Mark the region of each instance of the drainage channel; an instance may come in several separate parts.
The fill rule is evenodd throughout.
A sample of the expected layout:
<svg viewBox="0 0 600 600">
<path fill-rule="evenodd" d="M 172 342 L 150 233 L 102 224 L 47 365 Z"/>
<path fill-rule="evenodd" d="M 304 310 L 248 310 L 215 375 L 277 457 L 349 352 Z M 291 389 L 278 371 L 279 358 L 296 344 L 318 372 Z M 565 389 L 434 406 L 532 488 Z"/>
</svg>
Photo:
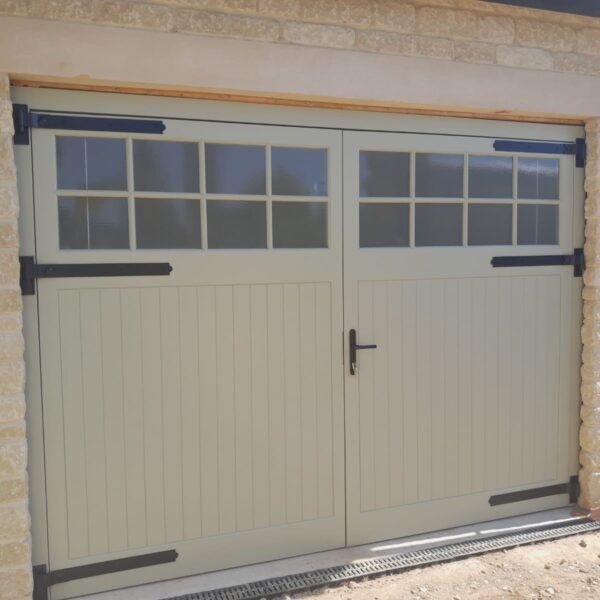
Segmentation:
<svg viewBox="0 0 600 600">
<path fill-rule="evenodd" d="M 515 533 L 498 535 L 481 539 L 462 542 L 400 554 L 379 557 L 293 575 L 277 577 L 229 587 L 172 597 L 164 600 L 259 600 L 263 598 L 273 598 L 284 594 L 295 593 L 329 585 L 335 585 L 355 579 L 379 575 L 396 573 L 401 571 L 483 554 L 489 552 L 600 530 L 600 523 L 586 519 L 573 524 L 541 527 Z"/>
</svg>

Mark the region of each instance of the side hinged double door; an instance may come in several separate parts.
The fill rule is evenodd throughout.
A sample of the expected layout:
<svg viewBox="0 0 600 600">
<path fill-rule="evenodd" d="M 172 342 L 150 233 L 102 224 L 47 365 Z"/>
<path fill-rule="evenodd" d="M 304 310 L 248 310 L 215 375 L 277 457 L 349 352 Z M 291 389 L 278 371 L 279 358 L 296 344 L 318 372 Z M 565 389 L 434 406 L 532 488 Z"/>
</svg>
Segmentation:
<svg viewBox="0 0 600 600">
<path fill-rule="evenodd" d="M 138 135 L 42 130 L 32 132 L 38 264 L 170 263 L 171 275 L 145 276 L 44 278 L 37 281 L 40 335 L 50 571 L 172 549 L 179 553 L 176 562 L 53 585 L 53 599 L 338 547 L 345 545 L 343 419 L 341 133 L 336 131 L 167 120 L 163 135 Z"/>
<path fill-rule="evenodd" d="M 571 266 L 533 266 L 494 268 L 490 262 L 495 256 L 573 255 L 573 211 L 582 212 L 580 193 L 574 193 L 574 156 L 495 152 L 491 138 L 405 134 L 344 132 L 344 287 L 346 342 L 347 543 L 353 545 L 565 505 L 570 501 L 567 493 L 501 505 L 489 499 L 497 494 L 565 483 L 576 473 L 580 288 Z M 352 342 L 367 348 L 350 349 Z"/>
</svg>

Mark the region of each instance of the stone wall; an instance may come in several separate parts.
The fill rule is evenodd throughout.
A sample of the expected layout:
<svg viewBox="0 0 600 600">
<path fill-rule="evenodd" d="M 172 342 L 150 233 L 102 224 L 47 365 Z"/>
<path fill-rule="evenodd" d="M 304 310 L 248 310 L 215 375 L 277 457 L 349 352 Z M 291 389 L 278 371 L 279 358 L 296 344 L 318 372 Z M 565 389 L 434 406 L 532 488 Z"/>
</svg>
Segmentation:
<svg viewBox="0 0 600 600">
<path fill-rule="evenodd" d="M 15 168 L 12 143 L 13 126 L 8 77 L 0 72 L 0 600 L 28 598 L 31 592 L 30 524 L 28 508 L 28 491 L 26 467 L 27 453 L 25 426 L 24 374 L 21 297 L 19 287 L 18 246 L 18 230 L 17 226 L 18 206 Z"/>
<path fill-rule="evenodd" d="M 594 511 L 596 517 L 600 519 L 600 118 L 588 120 L 586 125 L 587 157 L 585 179 L 586 200 L 585 205 L 586 228 L 584 249 L 586 264 L 583 295 L 584 301 L 583 311 L 584 317 L 582 331 L 583 351 L 582 380 L 582 399 L 580 441 L 581 448 L 580 457 L 581 467 L 580 476 L 581 494 L 579 500 L 580 505 Z"/>
<path fill-rule="evenodd" d="M 434 58 L 470 63 L 496 64 L 510 67 L 578 73 L 600 77 L 600 19 L 514 7 L 475 0 L 149 0 L 144 2 L 135 0 L 0 0 L 0 15 L 5 15 L 95 23 L 114 26 L 239 38 L 278 43 L 295 44 Z"/>
</svg>

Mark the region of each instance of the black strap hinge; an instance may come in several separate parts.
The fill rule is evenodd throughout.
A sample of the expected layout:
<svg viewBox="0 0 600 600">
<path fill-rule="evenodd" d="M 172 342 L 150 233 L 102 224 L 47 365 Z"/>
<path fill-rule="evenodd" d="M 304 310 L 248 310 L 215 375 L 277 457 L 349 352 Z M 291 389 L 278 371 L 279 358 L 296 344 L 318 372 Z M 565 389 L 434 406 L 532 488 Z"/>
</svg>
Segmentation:
<svg viewBox="0 0 600 600">
<path fill-rule="evenodd" d="M 556 495 L 569 494 L 569 502 L 572 504 L 576 503 L 579 495 L 579 488 L 578 475 L 570 476 L 569 482 L 564 483 L 522 490 L 491 496 L 488 501 L 490 506 L 495 506 L 535 499 Z"/>
<path fill-rule="evenodd" d="M 574 155 L 576 167 L 584 168 L 586 157 L 586 144 L 584 138 L 576 138 L 575 142 L 544 142 L 532 141 L 510 140 L 495 140 L 493 146 L 496 151 L 517 152 L 543 154 L 553 154 Z"/>
<path fill-rule="evenodd" d="M 130 133 L 162 134 L 165 129 L 164 121 L 135 118 L 87 116 L 42 113 L 30 111 L 27 104 L 13 104 L 13 121 L 15 133 L 13 140 L 15 145 L 28 145 L 30 141 L 30 129 L 35 128 L 80 131 L 92 131 Z"/>
<path fill-rule="evenodd" d="M 575 248 L 573 254 L 565 255 L 537 255 L 515 256 L 505 256 L 493 257 L 491 261 L 492 266 L 497 268 L 502 267 L 550 266 L 573 265 L 573 273 L 574 277 L 582 277 L 585 266 L 584 256 L 582 248 Z"/>
<path fill-rule="evenodd" d="M 33 600 L 48 600 L 48 588 L 53 585 L 75 580 L 117 572 L 173 562 L 178 558 L 177 550 L 167 550 L 141 555 L 133 556 L 90 564 L 86 564 L 52 571 L 48 571 L 47 566 L 43 564 L 33 566 L 33 577 L 34 583 Z"/>
<path fill-rule="evenodd" d="M 20 284 L 22 295 L 35 295 L 35 280 L 41 278 L 103 277 L 138 276 L 152 276 L 169 275 L 172 271 L 172 266 L 168 263 L 97 263 L 63 264 L 37 264 L 32 256 L 19 256 L 20 266 Z"/>
</svg>

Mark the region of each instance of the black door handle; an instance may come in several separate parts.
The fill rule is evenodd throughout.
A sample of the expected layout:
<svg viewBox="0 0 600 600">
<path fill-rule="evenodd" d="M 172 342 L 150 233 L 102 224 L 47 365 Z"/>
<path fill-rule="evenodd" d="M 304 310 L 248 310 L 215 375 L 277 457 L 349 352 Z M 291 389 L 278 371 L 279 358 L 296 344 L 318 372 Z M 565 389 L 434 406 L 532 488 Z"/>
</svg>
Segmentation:
<svg viewBox="0 0 600 600">
<path fill-rule="evenodd" d="M 349 332 L 349 352 L 350 372 L 351 376 L 355 374 L 357 367 L 357 356 L 356 354 L 357 350 L 369 349 L 373 349 L 378 348 L 376 344 L 361 345 L 357 344 L 357 335 L 355 329 L 351 329 Z"/>
</svg>

